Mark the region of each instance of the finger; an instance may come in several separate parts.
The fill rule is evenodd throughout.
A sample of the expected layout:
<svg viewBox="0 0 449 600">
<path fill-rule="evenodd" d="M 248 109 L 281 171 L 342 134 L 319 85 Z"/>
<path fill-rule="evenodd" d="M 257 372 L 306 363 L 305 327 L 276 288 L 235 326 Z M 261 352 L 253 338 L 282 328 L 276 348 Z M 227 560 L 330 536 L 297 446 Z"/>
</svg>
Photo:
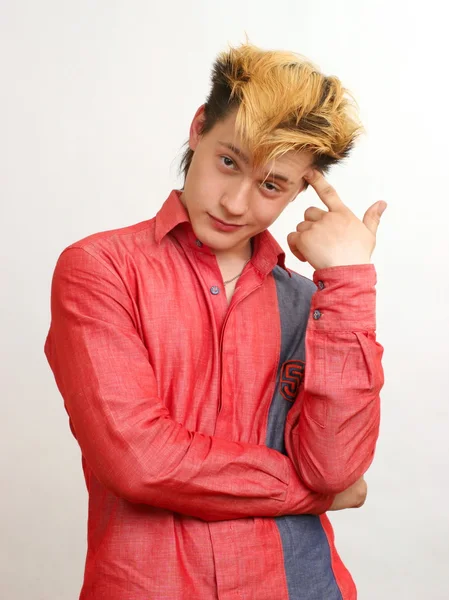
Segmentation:
<svg viewBox="0 0 449 600">
<path fill-rule="evenodd" d="M 381 216 L 388 204 L 384 201 L 378 201 L 367 210 L 363 218 L 363 222 L 368 229 L 375 235 L 377 231 L 380 221 Z"/>
<path fill-rule="evenodd" d="M 336 191 L 319 171 L 315 170 L 307 173 L 304 177 L 309 184 L 314 188 L 320 198 L 330 211 L 333 210 L 340 210 L 345 206 L 339 197 Z"/>
<path fill-rule="evenodd" d="M 312 207 L 307 208 L 305 212 L 304 213 L 304 217 L 306 221 L 319 221 L 324 215 L 328 213 L 328 211 L 323 210 L 317 207 L 310 206 Z"/>
<path fill-rule="evenodd" d="M 297 240 L 297 235 L 299 234 L 296 234 L 292 232 L 292 233 L 288 234 L 287 239 L 288 244 L 291 251 L 299 260 L 303 262 L 307 262 L 307 260 L 304 256 L 298 249 L 296 245 L 295 240 Z"/>
<path fill-rule="evenodd" d="M 309 230 L 312 226 L 314 222 L 315 221 L 301 221 L 296 227 L 296 231 L 299 232 L 303 232 Z"/>
</svg>

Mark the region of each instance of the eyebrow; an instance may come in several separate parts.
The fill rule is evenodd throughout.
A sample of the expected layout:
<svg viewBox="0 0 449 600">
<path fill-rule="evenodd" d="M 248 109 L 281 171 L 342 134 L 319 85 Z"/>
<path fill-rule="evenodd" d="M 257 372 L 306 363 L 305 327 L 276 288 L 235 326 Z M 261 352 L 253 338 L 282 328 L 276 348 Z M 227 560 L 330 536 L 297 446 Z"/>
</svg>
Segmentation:
<svg viewBox="0 0 449 600">
<path fill-rule="evenodd" d="M 220 141 L 218 143 L 223 146 L 227 148 L 240 158 L 247 164 L 251 163 L 250 162 L 249 158 L 242 150 L 231 143 Z M 275 179 L 282 181 L 286 183 L 293 184 L 293 182 L 286 176 L 279 173 L 268 173 L 265 178 L 268 179 Z"/>
</svg>

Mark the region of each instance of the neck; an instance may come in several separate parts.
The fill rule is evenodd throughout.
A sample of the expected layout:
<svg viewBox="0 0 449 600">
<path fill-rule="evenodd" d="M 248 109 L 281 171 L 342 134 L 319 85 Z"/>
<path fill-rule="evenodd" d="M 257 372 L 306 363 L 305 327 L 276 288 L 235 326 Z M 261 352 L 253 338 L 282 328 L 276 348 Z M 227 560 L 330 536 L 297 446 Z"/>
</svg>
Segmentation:
<svg viewBox="0 0 449 600">
<path fill-rule="evenodd" d="M 245 262 L 251 259 L 253 251 L 253 243 L 251 238 L 243 248 L 235 249 L 228 251 L 213 250 L 218 262 L 223 263 L 232 263 Z"/>
</svg>

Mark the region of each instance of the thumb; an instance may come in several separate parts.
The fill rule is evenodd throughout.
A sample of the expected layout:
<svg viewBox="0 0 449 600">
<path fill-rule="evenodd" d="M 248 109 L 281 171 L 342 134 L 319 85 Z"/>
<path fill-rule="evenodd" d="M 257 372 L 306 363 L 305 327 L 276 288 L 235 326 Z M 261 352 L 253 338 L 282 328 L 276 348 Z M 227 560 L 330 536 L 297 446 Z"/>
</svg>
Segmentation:
<svg viewBox="0 0 449 600">
<path fill-rule="evenodd" d="M 363 218 L 363 222 L 373 234 L 376 234 L 381 217 L 383 213 L 387 207 L 387 203 L 384 201 L 378 201 L 367 210 Z"/>
</svg>

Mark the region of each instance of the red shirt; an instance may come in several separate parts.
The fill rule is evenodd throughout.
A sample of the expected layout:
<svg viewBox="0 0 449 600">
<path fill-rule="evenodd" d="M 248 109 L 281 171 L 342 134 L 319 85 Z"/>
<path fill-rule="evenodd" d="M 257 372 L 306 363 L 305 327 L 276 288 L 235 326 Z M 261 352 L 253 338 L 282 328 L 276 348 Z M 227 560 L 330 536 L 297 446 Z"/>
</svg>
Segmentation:
<svg viewBox="0 0 449 600">
<path fill-rule="evenodd" d="M 69 416 L 71 429 L 80 446 L 89 499 L 88 548 L 81 600 L 183 600 L 187 599 L 252 600 L 355 600 L 355 585 L 335 550 L 331 525 L 325 514 L 337 492 L 344 490 L 364 474 L 372 461 L 379 428 L 379 393 L 383 385 L 382 348 L 375 340 L 375 267 L 371 264 L 315 270 L 312 281 L 285 268 L 283 251 L 267 230 L 254 237 L 253 256 L 239 279 L 229 306 L 214 253 L 196 239 L 178 190 L 173 190 L 155 218 L 129 227 L 95 234 L 66 248 L 58 259 L 52 282 L 51 304 L 52 318 L 44 349 Z"/>
</svg>

